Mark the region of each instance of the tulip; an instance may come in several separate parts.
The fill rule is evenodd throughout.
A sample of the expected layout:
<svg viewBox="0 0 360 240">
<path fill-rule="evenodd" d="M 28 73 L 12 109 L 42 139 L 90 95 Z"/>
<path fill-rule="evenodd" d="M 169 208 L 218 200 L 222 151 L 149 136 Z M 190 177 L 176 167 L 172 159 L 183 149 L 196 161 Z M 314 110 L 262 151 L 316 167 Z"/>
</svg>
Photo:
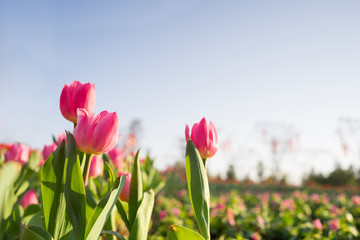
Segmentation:
<svg viewBox="0 0 360 240">
<path fill-rule="evenodd" d="M 180 212 L 179 208 L 174 207 L 174 208 L 171 209 L 173 215 L 178 216 L 179 216 L 181 212 Z"/>
<path fill-rule="evenodd" d="M 117 142 L 119 137 L 118 133 L 118 118 L 116 112 L 110 114 L 108 111 L 104 111 L 95 116 L 93 115 L 89 115 L 85 109 L 78 109 L 78 123 L 75 128 L 73 134 L 78 148 L 81 151 L 88 154 L 102 154 L 109 151 Z"/>
<path fill-rule="evenodd" d="M 123 168 L 124 166 L 124 151 L 122 149 L 114 148 L 108 152 L 108 154 L 112 162 L 116 168 L 117 169 L 119 170 Z"/>
<path fill-rule="evenodd" d="M 261 240 L 261 238 L 260 234 L 256 232 L 256 233 L 251 234 L 250 239 L 253 240 Z"/>
<path fill-rule="evenodd" d="M 45 145 L 43 149 L 42 156 L 43 154 L 43 159 L 45 160 L 56 150 L 57 146 L 57 145 L 58 144 L 54 143 L 51 145 Z"/>
<path fill-rule="evenodd" d="M 127 201 L 129 201 L 130 185 L 131 178 L 131 174 L 127 172 L 120 172 L 118 176 L 120 177 L 120 176 L 124 175 L 126 176 L 126 180 L 123 188 L 121 192 L 119 197 L 121 201 L 129 202 Z"/>
<path fill-rule="evenodd" d="M 8 152 L 5 153 L 5 160 L 6 162 L 11 161 L 19 162 L 21 165 L 25 165 L 28 162 L 30 154 L 30 148 L 27 146 L 23 144 L 19 143 L 19 144 L 12 144 Z"/>
<path fill-rule="evenodd" d="M 159 213 L 159 216 L 160 220 L 164 220 L 166 218 L 167 214 L 167 212 L 163 210 L 162 209 Z"/>
<path fill-rule="evenodd" d="M 24 208 L 22 209 L 26 209 L 28 205 L 34 204 L 38 204 L 38 199 L 36 194 L 34 190 L 32 189 L 28 191 L 23 195 L 23 196 L 20 202 L 20 205 Z"/>
<path fill-rule="evenodd" d="M 353 196 L 352 198 L 352 202 L 355 206 L 360 204 L 360 196 Z"/>
<path fill-rule="evenodd" d="M 101 157 L 97 156 L 93 156 L 90 165 L 89 176 L 95 178 L 103 174 L 104 163 Z"/>
<path fill-rule="evenodd" d="M 228 209 L 227 212 L 227 219 L 229 223 L 231 226 L 235 226 L 236 222 L 235 223 L 233 211 L 232 209 Z"/>
<path fill-rule="evenodd" d="M 322 224 L 320 220 L 320 218 L 319 220 L 318 218 L 313 221 L 314 228 L 321 230 L 322 228 Z"/>
<path fill-rule="evenodd" d="M 339 223 L 339 219 L 332 219 L 332 221 L 331 219 L 329 223 L 330 229 L 331 229 L 335 231 L 336 231 L 340 228 Z"/>
<path fill-rule="evenodd" d="M 60 133 L 58 136 L 57 145 L 60 145 L 63 140 L 65 140 L 65 143 L 67 143 L 66 134 L 64 133 Z"/>
<path fill-rule="evenodd" d="M 90 115 L 95 107 L 96 98 L 95 93 L 95 85 L 89 83 L 83 84 L 78 81 L 73 81 L 69 86 L 65 84 L 61 93 L 60 100 L 60 109 L 63 116 L 68 120 L 76 124 L 77 122 L 77 109 L 82 108 L 86 110 Z"/>
<path fill-rule="evenodd" d="M 189 135 L 190 130 L 187 124 L 186 123 L 185 132 L 186 139 L 187 141 L 192 140 L 194 143 L 199 152 L 202 159 L 205 159 L 213 157 L 217 151 L 218 147 L 218 139 L 216 130 L 212 122 L 210 120 L 209 124 L 204 117 L 199 123 L 195 123 L 193 126 L 191 130 L 191 138 Z"/>
</svg>

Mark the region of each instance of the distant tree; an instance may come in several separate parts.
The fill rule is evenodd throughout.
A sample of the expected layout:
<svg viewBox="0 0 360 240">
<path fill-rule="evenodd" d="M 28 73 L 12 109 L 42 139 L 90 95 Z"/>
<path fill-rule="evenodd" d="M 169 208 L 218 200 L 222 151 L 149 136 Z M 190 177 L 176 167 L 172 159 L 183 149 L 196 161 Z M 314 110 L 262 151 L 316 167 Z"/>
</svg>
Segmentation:
<svg viewBox="0 0 360 240">
<path fill-rule="evenodd" d="M 339 186 L 350 185 L 355 186 L 358 180 L 356 176 L 356 174 L 352 166 L 351 166 L 347 169 L 342 169 L 340 165 L 338 164 L 334 170 L 327 176 L 325 176 L 321 173 L 316 173 L 312 170 L 310 174 L 306 177 L 305 178 L 303 182 L 305 184 L 313 182 L 320 184 L 326 184 L 334 186 Z"/>
<path fill-rule="evenodd" d="M 259 161 L 257 165 L 257 174 L 260 181 L 264 180 L 263 179 L 264 172 L 265 168 L 263 162 L 261 161 Z"/>
<path fill-rule="evenodd" d="M 234 166 L 231 164 L 230 164 L 228 169 L 227 172 L 227 180 L 232 180 L 236 179 L 236 175 Z"/>
</svg>

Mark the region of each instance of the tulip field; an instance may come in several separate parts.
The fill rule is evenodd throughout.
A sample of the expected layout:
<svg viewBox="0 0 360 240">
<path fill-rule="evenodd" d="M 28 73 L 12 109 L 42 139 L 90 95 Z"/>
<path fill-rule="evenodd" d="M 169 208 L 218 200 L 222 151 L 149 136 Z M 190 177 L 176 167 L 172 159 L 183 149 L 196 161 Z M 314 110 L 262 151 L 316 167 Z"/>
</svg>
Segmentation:
<svg viewBox="0 0 360 240">
<path fill-rule="evenodd" d="M 216 154 L 218 147 L 218 135 L 213 123 L 204 118 L 190 127 L 184 122 L 186 153 L 183 160 L 184 170 L 178 173 L 170 167 L 165 171 L 159 171 L 154 166 L 154 160 L 149 156 L 140 160 L 140 150 L 134 148 L 129 139 L 124 146 L 119 146 L 119 121 L 116 112 L 103 111 L 98 114 L 93 113 L 96 97 L 95 84 L 83 84 L 75 80 L 69 85 L 65 84 L 60 96 L 59 109 L 64 118 L 73 123 L 73 130 L 61 133 L 41 149 L 32 149 L 23 143 L 0 143 L 0 239 L 62 239 L 101 239 L 140 240 L 153 239 L 183 240 L 238 239 L 359 239 L 360 221 L 360 197 L 357 192 L 316 191 L 312 189 L 293 190 L 285 192 L 274 191 L 265 188 L 258 192 L 253 189 L 240 190 L 240 185 L 233 186 L 231 190 L 225 186 L 214 189 L 208 177 L 206 164 Z"/>
</svg>

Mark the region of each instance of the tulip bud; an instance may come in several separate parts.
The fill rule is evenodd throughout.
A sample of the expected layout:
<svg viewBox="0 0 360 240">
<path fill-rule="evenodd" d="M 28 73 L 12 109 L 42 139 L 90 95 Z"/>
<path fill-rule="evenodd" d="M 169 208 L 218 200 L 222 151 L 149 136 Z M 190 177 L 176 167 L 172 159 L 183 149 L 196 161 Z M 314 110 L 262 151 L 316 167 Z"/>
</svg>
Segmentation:
<svg viewBox="0 0 360 240">
<path fill-rule="evenodd" d="M 111 113 L 104 111 L 95 116 L 93 115 L 89 115 L 85 109 L 78 109 L 78 122 L 75 128 L 73 133 L 78 149 L 83 152 L 89 154 L 94 154 L 98 155 L 108 151 L 117 143 L 119 136 L 117 133 L 118 131 L 118 118 L 116 112 Z"/>
<path fill-rule="evenodd" d="M 119 170 L 123 168 L 124 166 L 124 151 L 122 149 L 114 148 L 108 152 L 108 154 L 112 162 L 116 168 L 117 169 Z"/>
<path fill-rule="evenodd" d="M 30 154 L 30 148 L 27 146 L 23 144 L 19 143 L 19 144 L 12 144 L 8 152 L 5 153 L 5 162 L 12 161 L 18 162 L 22 165 L 25 165 L 28 161 Z"/>
<path fill-rule="evenodd" d="M 119 176 L 125 175 L 126 177 L 125 185 L 124 186 L 121 192 L 119 197 L 121 201 L 129 202 L 127 201 L 129 201 L 130 185 L 131 178 L 131 174 L 126 172 L 120 172 L 118 176 L 121 177 Z"/>
<path fill-rule="evenodd" d="M 95 155 L 94 157 L 93 155 L 90 165 L 89 176 L 95 178 L 103 174 L 104 163 L 101 157 Z"/>
<path fill-rule="evenodd" d="M 60 133 L 58 136 L 57 145 L 60 145 L 63 140 L 65 140 L 65 143 L 67 143 L 66 134 L 64 133 Z"/>
<path fill-rule="evenodd" d="M 331 230 L 337 231 L 340 227 L 339 223 L 339 219 L 333 219 L 329 221 L 329 226 Z"/>
<path fill-rule="evenodd" d="M 26 209 L 28 205 L 34 204 L 38 204 L 38 199 L 36 194 L 34 190 L 32 189 L 28 191 L 23 195 L 23 196 L 20 202 L 20 205 L 24 208 L 22 209 Z"/>
<path fill-rule="evenodd" d="M 314 220 L 313 223 L 314 228 L 321 230 L 322 229 L 322 225 L 321 220 L 317 218 L 317 219 Z"/>
<path fill-rule="evenodd" d="M 207 123 L 206 119 L 204 117 L 199 123 L 195 123 L 192 128 L 191 131 L 191 139 L 189 135 L 190 130 L 188 126 L 189 125 L 186 125 L 185 130 L 185 136 L 187 141 L 192 140 L 199 152 L 202 159 L 205 159 L 210 158 L 216 154 L 218 147 L 218 139 L 216 130 L 212 122 Z"/>
<path fill-rule="evenodd" d="M 57 146 L 57 145 L 58 144 L 54 143 L 51 145 L 45 145 L 43 149 L 42 156 L 43 154 L 43 159 L 46 160 L 53 152 L 54 151 L 56 150 Z"/>
<path fill-rule="evenodd" d="M 60 109 L 63 116 L 68 120 L 74 123 L 77 123 L 77 109 L 82 108 L 86 110 L 90 115 L 95 107 L 96 98 L 95 93 L 95 85 L 90 83 L 84 84 L 78 81 L 73 81 L 69 86 L 65 84 L 61 93 L 60 100 Z"/>
</svg>

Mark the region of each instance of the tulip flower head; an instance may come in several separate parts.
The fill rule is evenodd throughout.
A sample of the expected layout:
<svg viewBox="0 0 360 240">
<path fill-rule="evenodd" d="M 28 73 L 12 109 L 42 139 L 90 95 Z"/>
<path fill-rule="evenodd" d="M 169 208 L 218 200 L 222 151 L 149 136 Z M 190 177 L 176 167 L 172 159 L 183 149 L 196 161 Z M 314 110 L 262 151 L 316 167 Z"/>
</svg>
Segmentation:
<svg viewBox="0 0 360 240">
<path fill-rule="evenodd" d="M 42 156 L 43 154 L 43 159 L 45 160 L 56 150 L 57 146 L 57 145 L 58 144 L 54 143 L 51 145 L 45 145 L 43 149 Z"/>
<path fill-rule="evenodd" d="M 77 111 L 78 115 L 78 122 L 74 130 L 73 134 L 78 148 L 81 151 L 88 154 L 94 154 L 98 155 L 109 151 L 117 142 L 119 137 L 118 132 L 118 118 L 116 112 L 111 113 L 104 111 L 95 116 L 93 115 L 89 115 L 87 111 L 79 108 Z"/>
<path fill-rule="evenodd" d="M 186 123 L 185 132 L 185 136 L 187 141 L 191 139 L 194 143 L 199 152 L 202 159 L 207 159 L 213 157 L 217 151 L 218 147 L 218 139 L 216 130 L 212 122 L 207 122 L 205 118 L 203 118 L 199 123 L 195 123 L 192 128 L 191 131 L 191 138 L 190 135 L 190 130 L 187 124 Z"/>
<path fill-rule="evenodd" d="M 164 220 L 166 218 L 167 214 L 167 212 L 163 210 L 162 209 L 159 213 L 159 216 L 160 220 Z"/>
<path fill-rule="evenodd" d="M 5 162 L 12 161 L 19 162 L 22 166 L 26 164 L 28 161 L 30 154 L 30 148 L 27 146 L 23 144 L 19 143 L 19 144 L 12 144 L 8 152 L 5 153 Z"/>
<path fill-rule="evenodd" d="M 317 218 L 317 220 L 316 218 L 313 222 L 314 228 L 321 230 L 322 229 L 322 225 L 321 220 Z"/>
<path fill-rule="evenodd" d="M 74 123 L 77 123 L 77 109 L 82 108 L 86 110 L 90 115 L 95 107 L 96 98 L 95 91 L 95 85 L 89 83 L 83 84 L 78 81 L 73 81 L 69 86 L 65 84 L 61 93 L 60 100 L 60 109 L 63 116 L 68 120 Z"/>
<path fill-rule="evenodd" d="M 125 185 L 124 186 L 121 192 L 119 197 L 121 201 L 129 202 L 127 201 L 129 201 L 130 185 L 131 178 L 131 174 L 127 172 L 120 172 L 118 176 L 121 177 L 119 176 L 125 175 L 126 177 Z"/>
<path fill-rule="evenodd" d="M 60 145 L 63 140 L 65 140 L 65 143 L 67 143 L 66 134 L 64 133 L 60 133 L 58 136 L 57 145 Z"/>
<path fill-rule="evenodd" d="M 23 196 L 20 202 L 20 205 L 24 208 L 22 209 L 26 209 L 28 205 L 34 204 L 38 204 L 38 199 L 36 194 L 34 190 L 32 189 L 28 191 L 23 195 Z"/>
<path fill-rule="evenodd" d="M 333 219 L 329 221 L 329 226 L 331 230 L 337 231 L 340 227 L 339 223 L 339 219 Z"/>
<path fill-rule="evenodd" d="M 114 148 L 108 152 L 108 154 L 112 162 L 116 168 L 117 169 L 119 170 L 123 168 L 124 166 L 124 151 L 122 149 Z"/>
<path fill-rule="evenodd" d="M 93 155 L 90 165 L 89 176 L 95 178 L 102 175 L 104 166 L 104 162 L 103 162 L 102 158 L 96 155 L 94 157 Z"/>
</svg>

